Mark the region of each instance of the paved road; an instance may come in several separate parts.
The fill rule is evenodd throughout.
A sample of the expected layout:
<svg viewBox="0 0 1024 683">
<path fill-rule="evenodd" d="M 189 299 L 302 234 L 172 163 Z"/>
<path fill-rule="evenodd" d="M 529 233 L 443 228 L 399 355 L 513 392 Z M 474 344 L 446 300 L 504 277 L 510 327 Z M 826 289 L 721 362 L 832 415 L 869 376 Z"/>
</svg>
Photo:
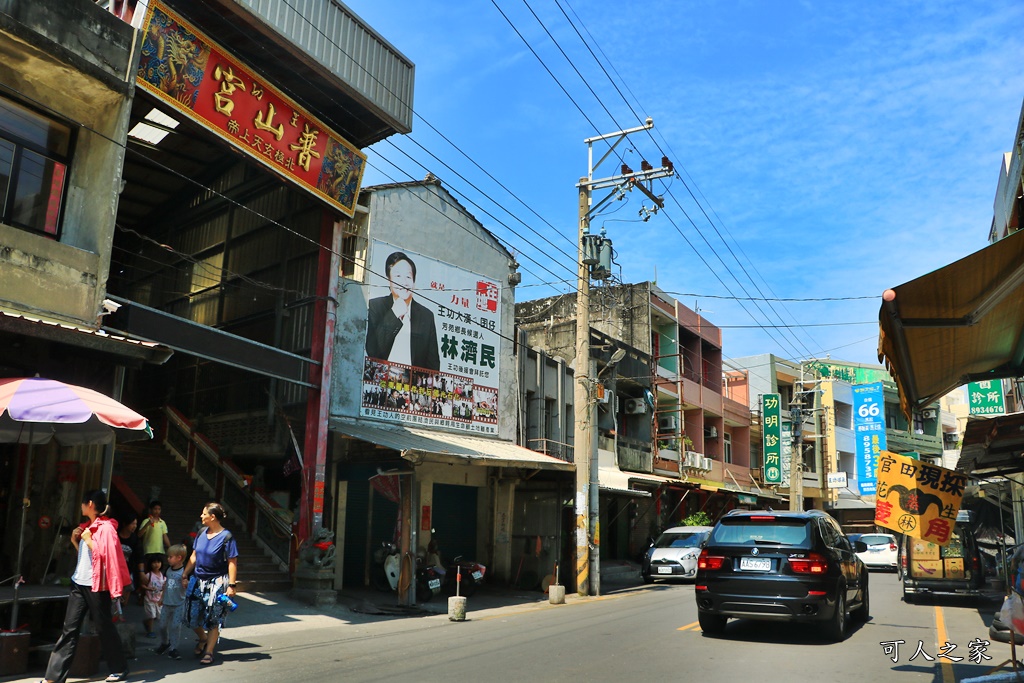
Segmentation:
<svg viewBox="0 0 1024 683">
<path fill-rule="evenodd" d="M 951 683 L 982 674 L 1009 657 L 1009 646 L 994 642 L 983 652 L 993 660 L 969 661 L 969 641 L 987 638 L 987 621 L 998 605 L 953 599 L 912 605 L 903 603 L 899 583 L 893 574 L 871 574 L 872 620 L 855 628 L 845 643 L 824 643 L 814 627 L 738 621 L 731 622 L 722 638 L 705 637 L 698 628 L 692 585 L 661 585 L 617 591 L 598 599 L 582 599 L 560 607 L 537 603 L 474 612 L 471 600 L 468 622 L 452 623 L 444 615 L 403 618 L 368 618 L 339 608 L 327 615 L 290 603 L 240 595 L 245 620 L 226 632 L 221 660 L 213 667 L 198 667 L 191 658 L 176 663 L 146 652 L 142 638 L 132 680 L 204 683 L 271 681 L 574 681 L 639 681 L 692 679 L 707 682 L 755 679 L 760 683 L 801 680 L 846 681 L 931 681 Z M 944 652 L 964 660 L 955 663 L 937 656 L 946 641 L 958 647 Z M 881 643 L 901 640 L 898 651 L 887 655 Z"/>
</svg>

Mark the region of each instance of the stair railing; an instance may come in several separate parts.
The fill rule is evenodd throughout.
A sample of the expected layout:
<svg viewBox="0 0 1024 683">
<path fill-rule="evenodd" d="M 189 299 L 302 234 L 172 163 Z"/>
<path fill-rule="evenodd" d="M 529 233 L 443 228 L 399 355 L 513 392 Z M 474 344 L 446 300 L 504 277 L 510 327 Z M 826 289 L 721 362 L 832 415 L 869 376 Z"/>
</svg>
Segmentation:
<svg viewBox="0 0 1024 683">
<path fill-rule="evenodd" d="M 218 500 L 268 554 L 287 572 L 291 566 L 295 546 L 291 525 L 282 519 L 283 508 L 259 490 L 253 489 L 252 478 L 246 475 L 228 458 L 221 455 L 215 445 L 195 428 L 187 418 L 171 406 L 164 406 L 165 428 L 163 436 L 163 444 L 186 468 L 188 472 L 214 499 Z"/>
</svg>

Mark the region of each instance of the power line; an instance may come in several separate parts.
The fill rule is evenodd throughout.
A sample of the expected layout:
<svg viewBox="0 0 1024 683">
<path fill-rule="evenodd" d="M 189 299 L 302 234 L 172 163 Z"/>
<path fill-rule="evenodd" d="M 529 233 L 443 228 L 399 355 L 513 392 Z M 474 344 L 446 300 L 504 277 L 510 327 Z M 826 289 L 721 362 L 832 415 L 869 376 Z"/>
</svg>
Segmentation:
<svg viewBox="0 0 1024 683">
<path fill-rule="evenodd" d="M 775 309 L 768 298 L 764 296 L 757 284 L 747 271 L 745 266 L 733 252 L 731 247 L 721 234 L 715 224 L 708 215 L 689 187 L 685 180 L 683 180 L 683 184 L 703 214 L 722 242 L 726 247 L 734 259 L 743 271 L 747 278 L 762 296 L 761 300 L 765 301 L 779 320 L 782 321 L 781 317 Z M 588 50 L 595 61 L 602 70 L 623 101 L 633 114 L 635 118 L 639 121 L 641 120 L 639 115 L 619 88 L 615 81 L 604 67 L 600 59 L 599 60 L 590 47 L 586 40 L 578 30 L 573 22 L 565 12 L 560 3 L 556 0 L 556 4 L 562 12 L 568 22 L 572 27 L 581 41 Z M 573 13 L 576 17 L 578 22 L 584 27 L 591 39 L 600 51 L 600 46 L 598 45 L 596 40 L 586 27 L 579 15 L 578 15 L 573 8 Z M 602 54 L 612 67 L 616 74 L 623 83 L 623 84 L 629 91 L 628 85 L 619 73 L 614 67 L 610 59 L 605 52 L 601 50 Z M 797 337 L 793 336 L 793 339 L 804 348 L 808 355 L 813 355 L 810 351 Z M 671 192 L 670 188 L 666 188 L 668 192 L 677 205 L 682 209 L 682 205 L 680 203 Z M 654 140 L 653 135 L 648 128 L 647 132 L 653 142 L 658 146 L 658 142 Z M 687 216 L 688 219 L 696 230 L 701 233 L 699 227 Z M 738 278 L 733 274 L 733 277 L 745 292 L 745 288 Z M 714 249 L 710 244 L 705 237 L 705 242 L 714 253 Z M 630 93 L 637 102 L 639 101 L 630 89 Z M 569 5 L 568 0 L 566 0 L 566 4 L 572 9 L 571 5 Z M 752 262 L 750 262 L 752 267 L 756 270 L 756 266 L 754 266 Z M 762 277 L 758 271 L 758 274 L 764 282 L 763 275 Z M 722 261 L 722 265 L 728 269 Z M 748 263 L 750 260 L 748 256 L 747 256 Z M 680 162 L 680 166 L 682 169 L 682 165 Z M 733 273 L 730 269 L 730 274 Z M 766 286 L 768 284 L 765 280 Z M 743 256 L 746 256 L 745 252 Z M 767 314 L 765 318 L 768 318 Z M 705 197 L 705 202 L 707 201 Z M 685 215 L 685 210 L 683 210 Z M 663 140 L 664 136 L 662 136 Z M 720 256 L 719 259 L 721 261 Z"/>
</svg>

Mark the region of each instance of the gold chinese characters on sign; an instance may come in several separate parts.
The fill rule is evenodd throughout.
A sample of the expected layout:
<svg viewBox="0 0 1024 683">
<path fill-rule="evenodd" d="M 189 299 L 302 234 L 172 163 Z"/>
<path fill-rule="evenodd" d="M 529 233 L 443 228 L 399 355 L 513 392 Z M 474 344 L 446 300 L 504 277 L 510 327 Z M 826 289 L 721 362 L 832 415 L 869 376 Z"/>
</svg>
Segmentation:
<svg viewBox="0 0 1024 683">
<path fill-rule="evenodd" d="M 928 464 L 909 457 L 881 450 L 878 461 L 875 524 L 920 539 L 944 546 L 949 543 L 968 477 L 965 474 Z"/>
<path fill-rule="evenodd" d="M 158 0 L 152 0 L 149 5 L 136 77 L 137 85 L 214 133 L 255 161 L 307 191 L 348 216 L 354 213 L 366 160 L 365 154 L 293 101 L 250 67 L 223 49 Z"/>
</svg>

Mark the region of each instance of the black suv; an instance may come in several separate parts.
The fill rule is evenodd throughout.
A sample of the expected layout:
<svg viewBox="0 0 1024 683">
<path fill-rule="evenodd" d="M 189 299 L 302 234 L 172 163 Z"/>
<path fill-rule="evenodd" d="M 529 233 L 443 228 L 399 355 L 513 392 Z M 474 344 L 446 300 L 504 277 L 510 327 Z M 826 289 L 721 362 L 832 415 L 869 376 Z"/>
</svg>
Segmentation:
<svg viewBox="0 0 1024 683">
<path fill-rule="evenodd" d="M 796 622 L 823 622 L 825 635 L 831 640 L 842 641 L 846 636 L 848 610 L 856 620 L 867 621 L 869 614 L 868 571 L 855 553 L 867 550 L 863 543 L 851 543 L 833 518 L 825 512 L 814 510 L 804 512 L 744 511 L 732 511 L 720 519 L 714 527 L 698 559 L 695 591 L 700 627 L 704 633 L 711 635 L 722 632 L 729 617 Z"/>
</svg>

